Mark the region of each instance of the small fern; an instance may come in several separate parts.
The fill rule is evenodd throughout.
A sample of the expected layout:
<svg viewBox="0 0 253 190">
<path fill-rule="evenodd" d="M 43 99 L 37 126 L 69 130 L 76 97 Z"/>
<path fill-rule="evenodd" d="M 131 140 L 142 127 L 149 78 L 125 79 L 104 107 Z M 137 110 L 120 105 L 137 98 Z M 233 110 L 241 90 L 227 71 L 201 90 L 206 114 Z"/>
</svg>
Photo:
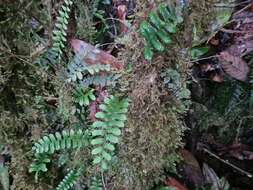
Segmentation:
<svg viewBox="0 0 253 190">
<path fill-rule="evenodd" d="M 85 54 L 82 55 L 76 54 L 71 63 L 69 64 L 68 69 L 68 82 L 77 82 L 78 80 L 80 81 L 89 75 L 93 75 L 95 74 L 103 71 L 108 72 L 111 70 L 110 65 L 103 65 L 99 64 L 89 65 L 84 62 L 84 60 Z"/>
<path fill-rule="evenodd" d="M 165 4 L 160 4 L 157 11 L 152 11 L 149 15 L 148 21 L 143 21 L 140 26 L 140 34 L 145 38 L 146 42 L 145 48 L 144 49 L 144 53 L 145 59 L 151 61 L 153 57 L 154 51 L 158 51 L 161 52 L 165 51 L 165 45 L 172 43 L 172 38 L 171 40 L 170 34 L 176 33 L 177 29 L 177 25 L 183 21 L 182 17 L 177 12 L 175 7 L 171 5 L 169 6 Z"/>
<path fill-rule="evenodd" d="M 35 160 L 34 163 L 31 164 L 29 169 L 29 173 L 35 172 L 35 180 L 37 183 L 38 179 L 38 176 L 40 172 L 46 172 L 48 170 L 46 165 L 49 163 L 50 163 L 50 159 L 49 159 L 47 154 L 40 154 L 38 155 L 37 155 Z"/>
<path fill-rule="evenodd" d="M 103 186 L 101 178 L 97 177 L 93 177 L 91 183 L 90 188 L 89 186 L 89 190 L 102 190 L 103 188 Z"/>
<path fill-rule="evenodd" d="M 72 130 L 68 131 L 64 130 L 62 133 L 56 132 L 55 134 L 51 134 L 42 138 L 36 143 L 34 145 L 32 149 L 34 150 L 36 154 L 43 154 L 47 153 L 52 154 L 56 151 L 58 150 L 71 149 L 76 149 L 81 148 L 88 145 L 88 135 L 87 131 L 83 131 L 81 130 L 75 131 L 71 129 Z"/>
<path fill-rule="evenodd" d="M 67 35 L 66 30 L 67 32 L 67 27 L 69 20 L 69 15 L 71 6 L 73 3 L 73 1 L 71 0 L 64 0 L 64 3 L 59 11 L 59 15 L 57 18 L 57 22 L 55 25 L 55 29 L 53 32 L 53 47 L 52 49 L 59 55 L 63 54 L 62 53 L 62 49 L 65 47 L 65 42 L 67 41 L 66 37 Z"/>
<path fill-rule="evenodd" d="M 121 76 L 120 74 L 112 74 L 108 75 L 96 75 L 88 77 L 86 77 L 86 78 L 82 80 L 81 84 L 85 87 L 89 87 L 90 85 L 94 85 L 103 87 L 108 86 L 115 86 L 115 85 L 117 81 Z"/>
<path fill-rule="evenodd" d="M 75 90 L 74 95 L 75 102 L 79 104 L 81 106 L 87 106 L 89 105 L 91 101 L 95 101 L 96 99 L 95 95 L 93 94 L 94 90 L 95 89 L 84 89 L 86 88 L 79 86 L 81 87 L 79 87 Z"/>
<path fill-rule="evenodd" d="M 127 99 L 120 100 L 119 98 L 112 96 L 105 99 L 103 104 L 98 107 L 102 110 L 100 112 L 96 113 L 96 117 L 99 121 L 94 122 L 91 129 L 92 137 L 91 143 L 94 147 L 92 151 L 93 157 L 94 155 L 93 164 L 99 165 L 101 170 L 104 171 L 108 169 L 108 163 L 111 161 L 113 153 L 115 149 L 115 144 L 119 143 L 119 138 L 121 134 L 121 130 L 124 126 L 124 123 L 127 119 L 126 114 L 128 110 L 128 106 L 129 104 Z"/>
<path fill-rule="evenodd" d="M 79 170 L 70 170 L 70 171 L 64 178 L 57 187 L 56 190 L 68 190 L 72 188 L 76 183 L 81 174 L 81 169 L 77 169 Z"/>
</svg>

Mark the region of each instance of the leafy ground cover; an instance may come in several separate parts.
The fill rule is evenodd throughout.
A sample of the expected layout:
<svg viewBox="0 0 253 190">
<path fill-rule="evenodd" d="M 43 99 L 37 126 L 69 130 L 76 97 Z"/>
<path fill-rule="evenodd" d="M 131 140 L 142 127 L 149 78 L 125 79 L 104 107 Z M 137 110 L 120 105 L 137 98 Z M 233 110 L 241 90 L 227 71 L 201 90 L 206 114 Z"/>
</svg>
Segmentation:
<svg viewBox="0 0 253 190">
<path fill-rule="evenodd" d="M 0 2 L 0 163 L 0 185 L 3 190 L 39 190 L 49 189 L 66 190 L 70 189 L 79 190 L 128 190 L 185 190 L 189 189 L 200 190 L 245 190 L 253 188 L 253 114 L 253 60 L 252 55 L 253 45 L 252 28 L 253 4 L 252 0 L 166 0 L 145 1 L 141 0 L 50 0 L 43 1 L 7 0 Z"/>
</svg>

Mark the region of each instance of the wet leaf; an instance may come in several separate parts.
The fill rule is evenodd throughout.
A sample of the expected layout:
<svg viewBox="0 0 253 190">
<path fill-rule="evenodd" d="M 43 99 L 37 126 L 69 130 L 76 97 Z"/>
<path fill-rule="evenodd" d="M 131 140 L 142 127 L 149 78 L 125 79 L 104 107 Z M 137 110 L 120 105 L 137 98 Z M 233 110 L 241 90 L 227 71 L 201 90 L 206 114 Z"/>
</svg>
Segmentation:
<svg viewBox="0 0 253 190">
<path fill-rule="evenodd" d="M 197 59 L 205 54 L 209 51 L 209 47 L 193 47 L 192 49 L 191 47 L 190 54 L 192 59 Z"/>
<path fill-rule="evenodd" d="M 242 81 L 247 81 L 248 77 L 248 76 L 250 69 L 247 63 L 241 58 L 237 56 L 235 56 L 225 51 L 220 54 L 219 59 L 221 61 L 221 65 L 223 69 L 227 74 L 236 79 Z"/>
</svg>

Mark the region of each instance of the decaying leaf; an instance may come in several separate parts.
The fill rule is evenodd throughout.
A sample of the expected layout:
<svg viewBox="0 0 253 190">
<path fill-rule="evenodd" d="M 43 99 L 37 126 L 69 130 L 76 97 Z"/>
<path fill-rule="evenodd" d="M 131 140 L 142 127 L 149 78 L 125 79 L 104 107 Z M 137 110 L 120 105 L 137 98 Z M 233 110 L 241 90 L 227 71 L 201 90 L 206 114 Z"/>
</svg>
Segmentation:
<svg viewBox="0 0 253 190">
<path fill-rule="evenodd" d="M 99 49 L 92 45 L 81 40 L 76 39 L 72 39 L 71 41 L 71 45 L 75 53 L 82 54 L 84 54 L 84 60 L 86 64 L 90 64 L 91 65 L 96 64 L 100 64 L 111 65 L 111 67 L 112 67 L 119 70 L 123 69 L 123 62 L 120 61 L 110 54 L 104 51 Z"/>
<path fill-rule="evenodd" d="M 186 176 L 187 180 L 197 186 L 199 186 L 203 184 L 203 176 L 198 162 L 191 152 L 188 151 L 184 149 L 184 150 L 181 151 L 181 154 L 184 161 L 184 164 L 183 169 Z"/>
<path fill-rule="evenodd" d="M 168 178 L 167 179 L 165 183 L 167 186 L 172 187 L 176 190 L 188 190 L 185 186 L 175 179 L 175 178 L 170 177 Z"/>
<path fill-rule="evenodd" d="M 210 184 L 212 184 L 213 190 L 220 190 L 220 187 L 223 185 L 221 185 L 219 177 L 217 175 L 213 169 L 209 167 L 205 162 L 203 165 L 203 174 L 205 178 L 205 181 Z"/>
<path fill-rule="evenodd" d="M 241 58 L 237 56 L 235 56 L 226 51 L 220 53 L 219 59 L 221 63 L 221 65 L 223 69 L 227 74 L 236 79 L 242 81 L 247 81 L 248 77 L 248 76 L 250 69 L 247 63 Z"/>
</svg>

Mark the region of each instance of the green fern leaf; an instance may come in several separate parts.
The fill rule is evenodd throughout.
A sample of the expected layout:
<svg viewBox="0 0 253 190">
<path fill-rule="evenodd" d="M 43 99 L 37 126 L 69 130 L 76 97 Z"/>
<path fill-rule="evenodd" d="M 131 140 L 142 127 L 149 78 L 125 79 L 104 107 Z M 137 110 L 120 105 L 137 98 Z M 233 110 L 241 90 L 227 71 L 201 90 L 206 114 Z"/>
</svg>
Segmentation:
<svg viewBox="0 0 253 190">
<path fill-rule="evenodd" d="M 103 186 L 101 178 L 95 177 L 93 177 L 92 180 L 91 184 L 89 188 L 89 190 L 102 190 L 103 188 Z"/>
<path fill-rule="evenodd" d="M 157 10 L 155 11 L 151 11 L 148 17 L 148 21 L 143 21 L 140 25 L 140 34 L 145 38 L 146 42 L 146 44 L 144 50 L 144 55 L 145 59 L 151 61 L 154 53 L 152 52 L 157 51 L 161 52 L 165 51 L 165 45 L 172 43 L 171 39 L 170 34 L 176 33 L 177 29 L 177 25 L 182 22 L 182 18 L 179 13 L 178 14 L 175 7 L 171 5 L 169 6 L 165 4 L 160 4 Z"/>
<path fill-rule="evenodd" d="M 128 110 L 128 106 L 129 104 L 127 99 L 120 100 L 118 97 L 110 96 L 103 101 L 105 102 L 98 107 L 102 110 L 95 115 L 98 120 L 93 123 L 91 131 L 92 137 L 91 143 L 94 147 L 92 151 L 93 158 L 93 164 L 99 165 L 101 170 L 104 171 L 108 169 L 109 163 L 112 160 L 113 152 L 115 149 L 115 144 L 119 143 L 119 139 L 121 134 L 121 130 L 124 126 L 124 123 L 127 119 L 126 115 Z"/>
<path fill-rule="evenodd" d="M 52 134 L 45 136 L 36 143 L 34 145 L 32 149 L 34 150 L 36 154 L 43 154 L 47 153 L 52 154 L 56 151 L 66 149 L 70 149 L 70 148 L 74 149 L 81 148 L 88 145 L 88 135 L 87 131 L 78 130 L 78 131 L 71 130 L 69 131 L 63 131 L 62 133 L 56 132 L 54 135 Z"/>
<path fill-rule="evenodd" d="M 65 0 L 64 3 L 59 11 L 57 19 L 53 33 L 53 51 L 55 51 L 58 55 L 59 57 L 62 53 L 62 51 L 65 46 L 65 42 L 67 41 L 66 37 L 67 35 L 66 30 L 67 32 L 67 27 L 69 20 L 69 18 L 70 8 L 73 3 L 72 0 Z"/>
<path fill-rule="evenodd" d="M 56 190 L 68 190 L 72 188 L 76 183 L 81 174 L 81 170 L 80 169 L 78 170 L 70 170 L 70 171 L 64 178 L 57 187 Z"/>
<path fill-rule="evenodd" d="M 94 90 L 95 89 L 86 89 L 81 86 L 77 88 L 74 93 L 74 101 L 80 105 L 81 106 L 87 106 L 89 105 L 91 101 L 95 101 L 96 99 L 95 95 L 93 94 Z"/>
</svg>

